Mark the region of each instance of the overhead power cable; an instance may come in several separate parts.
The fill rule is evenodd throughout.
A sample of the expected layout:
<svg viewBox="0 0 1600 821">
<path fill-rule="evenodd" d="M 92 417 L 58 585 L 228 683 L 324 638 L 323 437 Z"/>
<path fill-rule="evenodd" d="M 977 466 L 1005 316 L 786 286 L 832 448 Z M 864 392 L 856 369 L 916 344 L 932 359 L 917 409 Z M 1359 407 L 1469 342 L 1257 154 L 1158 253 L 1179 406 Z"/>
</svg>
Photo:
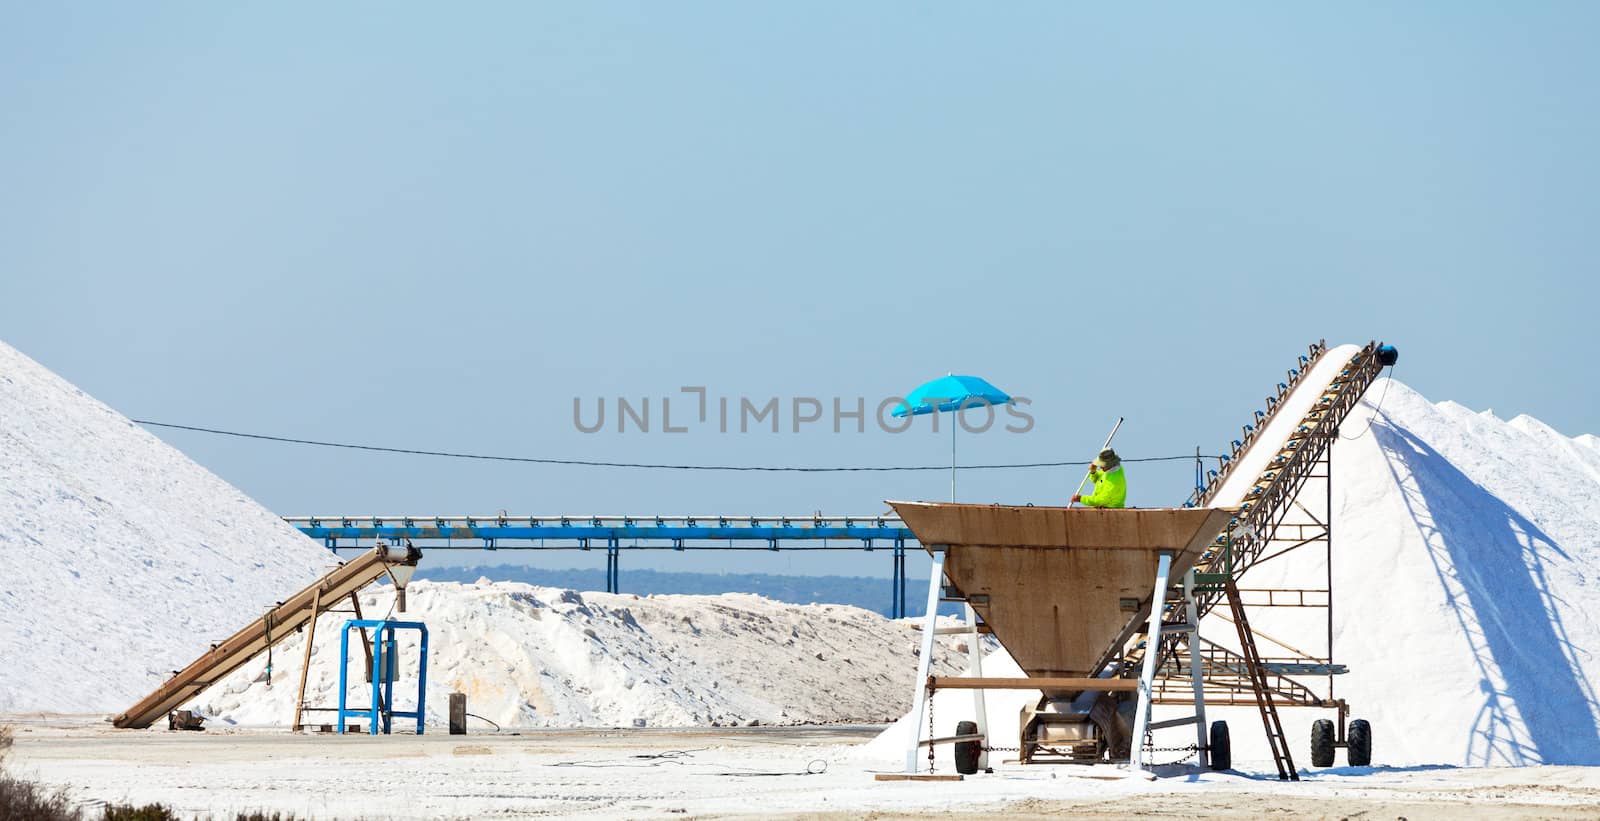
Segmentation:
<svg viewBox="0 0 1600 821">
<path fill-rule="evenodd" d="M 323 441 L 234 431 L 135 419 L 134 423 L 146 426 L 273 442 L 374 452 L 474 460 L 610 468 L 698 471 L 792 472 L 801 473 L 924 471 L 948 471 L 951 465 L 850 466 L 788 466 L 660 464 L 478 454 Z M 1003 464 L 957 465 L 959 470 L 989 470 L 1067 467 L 1086 467 L 1090 461 L 1058 461 Z M 1134 463 L 1147 462 L 1192 461 L 1197 457 L 1194 453 L 1177 456 L 1124 458 L 1123 462 Z"/>
</svg>

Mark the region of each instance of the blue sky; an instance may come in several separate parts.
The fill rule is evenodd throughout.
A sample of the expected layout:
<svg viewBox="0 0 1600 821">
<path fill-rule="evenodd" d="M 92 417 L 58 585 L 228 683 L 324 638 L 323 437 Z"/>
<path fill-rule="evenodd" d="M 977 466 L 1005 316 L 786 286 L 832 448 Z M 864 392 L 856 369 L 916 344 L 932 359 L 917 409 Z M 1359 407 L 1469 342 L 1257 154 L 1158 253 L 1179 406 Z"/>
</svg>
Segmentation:
<svg viewBox="0 0 1600 821">
<path fill-rule="evenodd" d="M 1536 416 L 1569 434 L 1600 431 L 1593 366 L 1597 296 L 1593 259 L 1600 130 L 1593 4 L 1166 5 L 1116 11 L 1066 4 L 257 4 L 15 4 L 0 39 L 0 337 L 131 417 L 295 436 L 487 453 L 654 462 L 769 464 L 938 464 L 949 457 L 943 433 L 785 433 L 583 434 L 572 426 L 572 399 L 666 397 L 691 384 L 728 397 L 886 397 L 948 372 L 978 374 L 1033 403 L 1031 432 L 967 437 L 962 455 L 995 463 L 1088 458 L 1120 414 L 1119 450 L 1130 457 L 1221 450 L 1308 343 L 1389 340 L 1403 352 L 1395 375 L 1433 399 Z M 163 432 L 162 436 L 279 513 L 879 512 L 883 498 L 945 498 L 947 474 L 747 476 L 499 465 L 325 451 Z M 964 501 L 1061 502 L 1080 478 L 1067 470 L 964 474 Z M 887 573 L 886 558 L 666 557 L 661 568 Z M 1173 505 L 1187 494 L 1189 467 L 1142 466 L 1130 477 L 1132 504 Z"/>
</svg>

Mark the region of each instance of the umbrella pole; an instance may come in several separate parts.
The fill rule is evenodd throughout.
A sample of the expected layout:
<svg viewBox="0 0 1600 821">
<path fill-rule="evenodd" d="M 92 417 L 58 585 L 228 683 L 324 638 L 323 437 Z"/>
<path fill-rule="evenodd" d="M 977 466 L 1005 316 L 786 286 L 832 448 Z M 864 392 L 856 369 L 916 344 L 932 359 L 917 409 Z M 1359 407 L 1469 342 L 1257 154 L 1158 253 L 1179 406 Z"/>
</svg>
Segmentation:
<svg viewBox="0 0 1600 821">
<path fill-rule="evenodd" d="M 1120 417 L 1100 450 L 1104 450 L 1109 447 L 1124 420 L 1124 417 Z M 1080 495 L 1090 475 L 1087 470 L 1085 475 L 1077 489 L 1072 495 Z M 1074 505 L 1069 496 L 1069 501 L 1068 508 Z"/>
<path fill-rule="evenodd" d="M 951 499 L 952 503 L 956 502 L 956 417 L 952 415 L 951 432 L 952 441 L 951 493 Z"/>
</svg>

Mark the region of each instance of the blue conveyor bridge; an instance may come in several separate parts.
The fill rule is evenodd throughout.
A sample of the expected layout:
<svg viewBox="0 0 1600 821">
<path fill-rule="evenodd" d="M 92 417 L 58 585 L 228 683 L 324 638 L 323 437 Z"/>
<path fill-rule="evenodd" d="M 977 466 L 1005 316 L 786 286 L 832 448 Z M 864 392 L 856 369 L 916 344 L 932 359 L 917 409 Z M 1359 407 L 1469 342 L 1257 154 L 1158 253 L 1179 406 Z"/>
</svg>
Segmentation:
<svg viewBox="0 0 1600 821">
<path fill-rule="evenodd" d="M 380 539 L 392 543 L 407 540 L 426 550 L 604 550 L 606 554 L 606 592 L 620 593 L 620 555 L 624 550 L 691 551 L 822 551 L 826 550 L 887 551 L 892 555 L 891 618 L 906 616 L 906 547 L 921 550 L 914 537 L 897 516 L 724 516 L 718 515 L 696 516 L 523 516 L 496 514 L 479 516 L 328 516 L 286 517 L 286 521 L 311 538 L 322 540 L 329 549 L 369 548 Z"/>
</svg>

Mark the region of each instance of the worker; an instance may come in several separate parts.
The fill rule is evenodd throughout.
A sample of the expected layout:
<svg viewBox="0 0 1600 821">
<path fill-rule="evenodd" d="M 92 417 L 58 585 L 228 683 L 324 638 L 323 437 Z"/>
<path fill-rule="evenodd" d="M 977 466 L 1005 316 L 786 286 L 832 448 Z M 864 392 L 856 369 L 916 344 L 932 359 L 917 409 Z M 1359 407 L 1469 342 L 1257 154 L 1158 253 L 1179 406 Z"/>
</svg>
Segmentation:
<svg viewBox="0 0 1600 821">
<path fill-rule="evenodd" d="M 1125 474 L 1120 459 L 1111 448 L 1101 451 L 1097 458 L 1090 464 L 1089 477 L 1095 486 L 1092 493 L 1086 496 L 1074 494 L 1071 502 L 1097 508 L 1125 508 L 1127 490 Z"/>
</svg>

